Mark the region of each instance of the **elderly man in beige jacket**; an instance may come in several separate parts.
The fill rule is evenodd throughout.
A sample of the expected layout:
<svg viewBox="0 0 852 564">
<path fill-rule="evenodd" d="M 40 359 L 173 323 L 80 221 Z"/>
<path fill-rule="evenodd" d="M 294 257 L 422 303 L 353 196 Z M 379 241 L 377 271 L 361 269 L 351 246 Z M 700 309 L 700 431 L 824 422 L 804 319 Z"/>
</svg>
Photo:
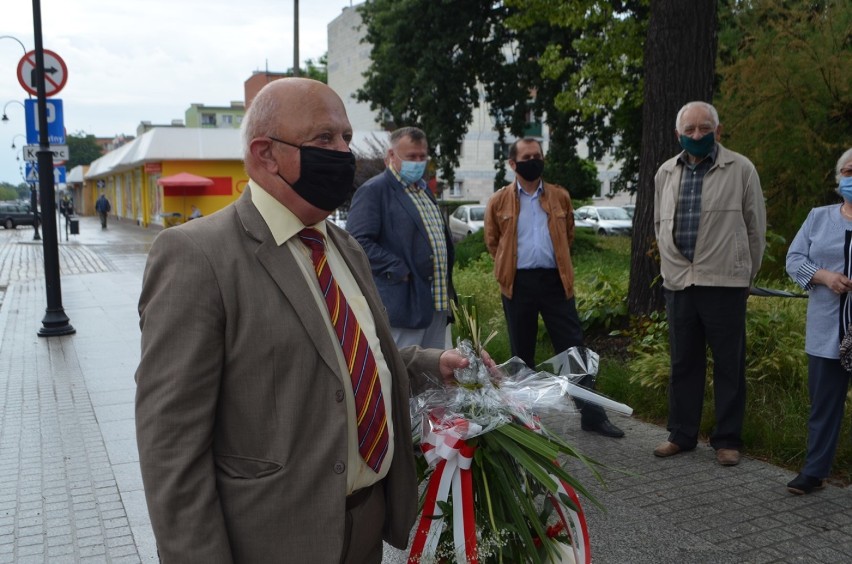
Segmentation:
<svg viewBox="0 0 852 564">
<path fill-rule="evenodd" d="M 681 109 L 676 118 L 676 134 L 684 151 L 662 164 L 655 177 L 654 221 L 660 256 L 671 348 L 671 369 L 669 387 L 668 439 L 653 451 L 657 457 L 667 457 L 696 448 L 699 433 L 706 376 L 706 346 L 712 350 L 716 423 L 710 441 L 720 465 L 731 466 L 739 464 L 746 394 L 745 365 L 746 338 L 745 331 L 746 303 L 750 287 L 760 267 L 765 247 L 766 214 L 759 177 L 754 166 L 746 157 L 725 148 L 719 142 L 721 127 L 716 109 L 705 102 L 690 102 Z"/>
</svg>

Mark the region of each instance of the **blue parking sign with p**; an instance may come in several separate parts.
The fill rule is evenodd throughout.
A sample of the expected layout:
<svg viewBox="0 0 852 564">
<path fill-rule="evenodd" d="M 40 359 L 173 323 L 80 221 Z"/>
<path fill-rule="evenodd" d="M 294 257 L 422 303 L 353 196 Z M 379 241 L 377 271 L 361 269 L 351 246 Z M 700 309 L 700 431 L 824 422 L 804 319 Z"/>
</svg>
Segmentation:
<svg viewBox="0 0 852 564">
<path fill-rule="evenodd" d="M 61 99 L 50 98 L 46 100 L 47 126 L 48 141 L 50 145 L 62 145 L 66 143 L 64 123 L 63 106 Z M 24 101 L 25 105 L 26 135 L 28 144 L 40 144 L 37 101 L 36 99 L 28 99 Z"/>
</svg>

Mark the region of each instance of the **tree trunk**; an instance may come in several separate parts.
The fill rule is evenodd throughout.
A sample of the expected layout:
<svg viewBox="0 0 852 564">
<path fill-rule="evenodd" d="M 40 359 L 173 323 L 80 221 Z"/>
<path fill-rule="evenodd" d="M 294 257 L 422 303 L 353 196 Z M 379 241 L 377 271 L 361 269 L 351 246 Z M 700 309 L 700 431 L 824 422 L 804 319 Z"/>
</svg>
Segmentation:
<svg viewBox="0 0 852 564">
<path fill-rule="evenodd" d="M 631 315 L 645 315 L 663 307 L 659 262 L 654 229 L 654 176 L 661 163 L 681 151 L 675 132 L 675 120 L 678 111 L 685 103 L 698 100 L 712 102 L 717 41 L 716 18 L 717 0 L 652 0 L 648 31 L 644 54 L 645 75 L 641 158 L 632 241 L 628 308 Z"/>
</svg>

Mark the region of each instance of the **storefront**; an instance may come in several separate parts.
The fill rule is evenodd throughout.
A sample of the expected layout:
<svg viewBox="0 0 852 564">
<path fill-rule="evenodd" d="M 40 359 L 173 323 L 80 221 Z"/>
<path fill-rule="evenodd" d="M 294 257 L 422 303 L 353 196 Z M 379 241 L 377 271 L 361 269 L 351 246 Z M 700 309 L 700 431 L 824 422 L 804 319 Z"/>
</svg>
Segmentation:
<svg viewBox="0 0 852 564">
<path fill-rule="evenodd" d="M 92 163 L 84 177 L 83 197 L 93 208 L 94 202 L 102 192 L 111 201 L 113 213 L 120 219 L 129 220 L 144 226 L 166 226 L 187 217 L 193 204 L 205 215 L 211 214 L 238 199 L 249 179 L 243 168 L 239 129 L 153 128 L 128 144 L 123 145 Z M 209 180 L 204 186 L 162 186 L 158 181 L 162 178 L 178 175 L 183 173 Z"/>
</svg>

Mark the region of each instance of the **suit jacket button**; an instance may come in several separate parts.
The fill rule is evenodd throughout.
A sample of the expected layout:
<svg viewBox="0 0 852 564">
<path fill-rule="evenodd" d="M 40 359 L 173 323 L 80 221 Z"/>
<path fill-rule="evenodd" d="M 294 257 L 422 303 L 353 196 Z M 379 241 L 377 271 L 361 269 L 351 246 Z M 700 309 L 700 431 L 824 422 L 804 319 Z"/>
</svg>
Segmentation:
<svg viewBox="0 0 852 564">
<path fill-rule="evenodd" d="M 345 470 L 345 464 L 341 461 L 339 461 L 335 463 L 333 467 L 333 471 L 337 474 L 342 474 Z"/>
<path fill-rule="evenodd" d="M 345 396 L 343 390 L 337 390 L 335 393 L 335 398 L 337 402 L 341 402 L 344 400 Z"/>
</svg>

